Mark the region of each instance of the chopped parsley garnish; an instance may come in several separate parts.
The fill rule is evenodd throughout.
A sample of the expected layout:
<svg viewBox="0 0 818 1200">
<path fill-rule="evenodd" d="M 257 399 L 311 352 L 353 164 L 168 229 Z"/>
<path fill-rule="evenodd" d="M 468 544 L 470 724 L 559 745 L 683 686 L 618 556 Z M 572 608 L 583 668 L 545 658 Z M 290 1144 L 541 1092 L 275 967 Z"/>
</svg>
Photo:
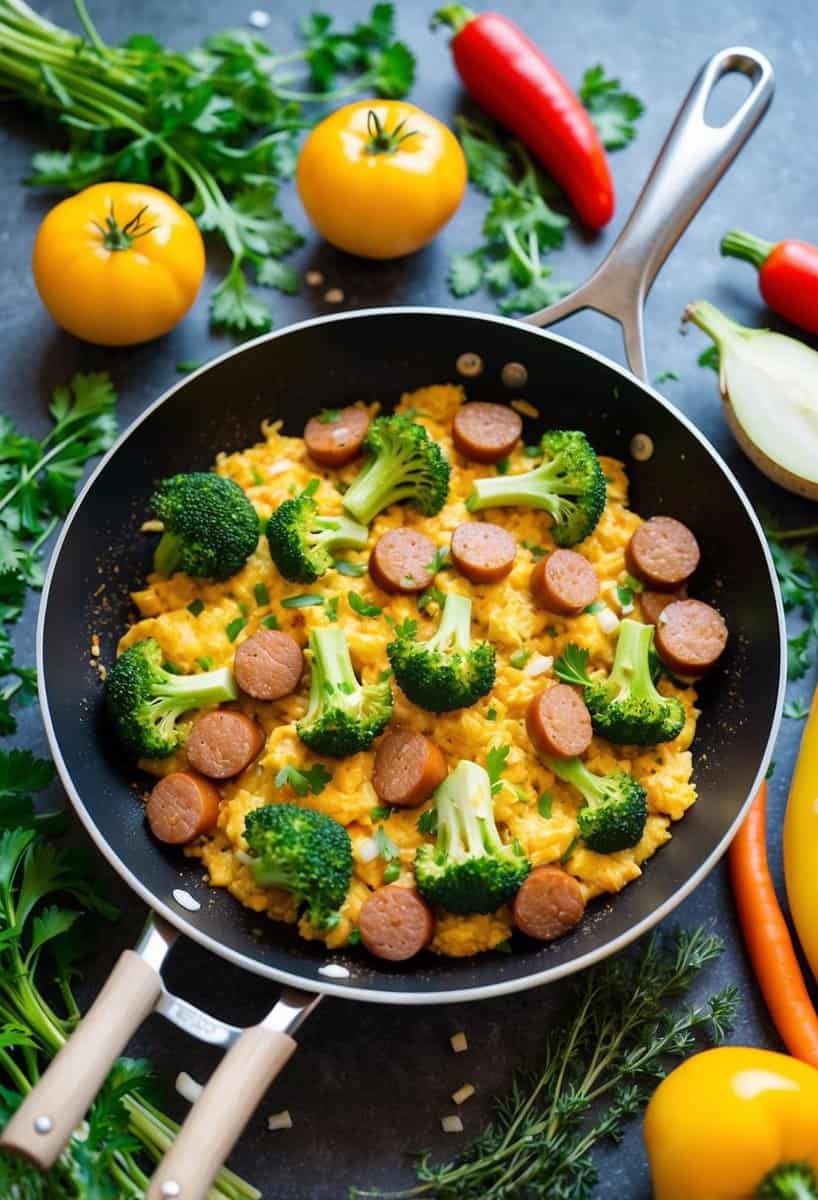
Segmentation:
<svg viewBox="0 0 818 1200">
<path fill-rule="evenodd" d="M 437 547 L 431 560 L 426 566 L 426 570 L 434 575 L 450 566 L 449 551 L 446 546 Z"/>
<path fill-rule="evenodd" d="M 586 607 L 583 611 L 586 614 L 594 614 L 603 610 L 606 606 L 602 601 L 596 601 Z"/>
<path fill-rule="evenodd" d="M 617 596 L 619 601 L 623 608 L 633 604 L 634 594 L 633 589 L 628 586 L 617 586 Z"/>
<path fill-rule="evenodd" d="M 260 486 L 264 485 L 265 481 L 264 477 L 256 467 L 252 467 L 252 477 L 255 485 Z"/>
<path fill-rule="evenodd" d="M 531 657 L 532 651 L 521 649 L 512 653 L 509 658 L 510 665 L 517 669 L 522 669 Z"/>
<path fill-rule="evenodd" d="M 548 625 L 545 630 L 546 635 L 552 638 L 559 636 L 559 632 L 557 628 L 552 625 Z"/>
<path fill-rule="evenodd" d="M 360 616 L 365 617 L 374 617 L 379 616 L 382 612 L 382 608 L 366 601 L 356 591 L 351 591 L 346 595 L 351 609 Z"/>
<path fill-rule="evenodd" d="M 198 617 L 205 607 L 204 603 L 200 598 L 196 598 L 187 606 L 187 610 L 195 617 Z"/>
<path fill-rule="evenodd" d="M 495 468 L 498 475 L 507 475 L 509 471 L 509 458 L 506 457 L 499 460 L 495 463 Z"/>
<path fill-rule="evenodd" d="M 176 663 L 170 660 L 166 660 L 163 664 L 163 669 L 172 674 L 179 675 L 183 674 L 183 673 Z"/>
<path fill-rule="evenodd" d="M 494 707 L 490 707 L 487 711 L 486 718 L 491 721 L 496 721 L 497 717 L 497 712 Z"/>
<path fill-rule="evenodd" d="M 340 416 L 340 409 L 325 408 L 320 412 L 318 419 L 321 423 L 328 424 L 338 423 Z"/>
<path fill-rule="evenodd" d="M 667 370 L 659 373 L 654 379 L 654 385 L 660 385 L 669 381 L 679 381 L 680 377 L 677 372 L 671 370 Z"/>
<path fill-rule="evenodd" d="M 418 831 L 423 834 L 434 836 L 437 831 L 437 809 L 433 806 L 420 815 L 416 824 Z"/>
<path fill-rule="evenodd" d="M 554 664 L 554 673 L 563 682 L 586 687 L 591 681 L 588 671 L 589 651 L 573 643 L 569 643 Z"/>
<path fill-rule="evenodd" d="M 638 594 L 643 591 L 645 586 L 643 582 L 627 572 L 625 581 L 627 586 L 634 594 Z"/>
<path fill-rule="evenodd" d="M 510 750 L 510 746 L 504 745 L 490 748 L 486 756 L 486 769 L 491 785 L 491 795 L 497 794 L 503 786 L 502 776 Z"/>
<path fill-rule="evenodd" d="M 786 702 L 783 709 L 783 717 L 796 720 L 802 720 L 806 718 L 809 712 L 809 708 L 804 704 L 802 700 L 796 698 Z"/>
<path fill-rule="evenodd" d="M 245 617 L 249 615 L 250 608 L 248 604 L 244 602 L 239 602 L 238 606 L 240 613 Z"/>
<path fill-rule="evenodd" d="M 325 601 L 325 611 L 329 622 L 334 623 L 338 620 L 338 612 L 339 598 L 336 594 Z"/>
<path fill-rule="evenodd" d="M 579 89 L 579 97 L 586 108 L 606 150 L 623 149 L 636 135 L 635 121 L 644 113 L 644 106 L 637 97 L 623 90 L 619 80 L 607 77 L 602 64 L 596 64 L 584 73 Z"/>
<path fill-rule="evenodd" d="M 420 611 L 424 611 L 428 608 L 430 604 L 435 603 L 441 608 L 445 600 L 445 594 L 439 589 L 433 585 L 420 594 L 417 601 L 417 606 Z"/>
<path fill-rule="evenodd" d="M 720 367 L 719 351 L 717 345 L 711 345 L 704 350 L 698 357 L 698 365 L 712 370 L 718 372 Z"/>
<path fill-rule="evenodd" d="M 302 593 L 283 598 L 280 602 L 283 608 L 299 608 L 313 606 L 319 606 L 324 603 L 324 599 L 320 594 L 314 593 Z"/>
<path fill-rule="evenodd" d="M 349 931 L 347 940 L 349 945 L 354 946 L 360 944 L 361 938 L 360 928 L 356 927 Z"/>
<path fill-rule="evenodd" d="M 261 620 L 261 625 L 265 628 L 274 630 L 279 628 L 279 622 L 276 614 L 270 613 Z"/>
<path fill-rule="evenodd" d="M 318 762 L 308 769 L 300 769 L 290 764 L 283 766 L 277 773 L 275 777 L 275 786 L 279 788 L 289 785 L 299 797 L 304 797 L 309 793 L 318 796 L 332 779 L 332 774 L 323 763 Z"/>
<path fill-rule="evenodd" d="M 522 540 L 521 545 L 531 553 L 535 557 L 540 558 L 545 556 L 548 552 L 546 548 L 539 544 L 531 542 L 527 540 Z"/>
<path fill-rule="evenodd" d="M 389 805 L 376 805 L 370 811 L 370 817 L 373 822 L 382 821 L 389 818 L 392 814 L 393 810 Z"/>
<path fill-rule="evenodd" d="M 551 792 L 546 790 L 539 796 L 537 804 L 539 814 L 546 820 L 551 819 L 552 815 L 553 798 Z"/>
<path fill-rule="evenodd" d="M 392 861 L 398 858 L 400 853 L 399 848 L 393 840 L 388 835 L 384 826 L 380 824 L 375 831 L 374 836 L 374 840 L 377 847 L 379 856 L 387 863 Z"/>
<path fill-rule="evenodd" d="M 197 659 L 197 663 L 204 672 L 210 671 L 212 668 L 213 662 L 211 657 L 207 656 L 202 656 Z"/>
<path fill-rule="evenodd" d="M 256 603 L 259 607 L 267 606 L 270 601 L 269 591 L 263 582 L 257 582 L 254 587 L 254 595 Z"/>
<path fill-rule="evenodd" d="M 335 568 L 340 574 L 350 577 L 360 577 L 366 574 L 367 568 L 366 563 L 359 563 L 347 560 L 340 559 L 335 561 Z"/>
<path fill-rule="evenodd" d="M 579 844 L 580 838 L 576 835 L 572 840 L 558 861 L 562 864 L 567 863 Z"/>
<path fill-rule="evenodd" d="M 401 869 L 399 862 L 390 862 L 385 868 L 383 872 L 383 879 L 384 883 L 389 884 L 394 882 L 400 877 Z"/>
<path fill-rule="evenodd" d="M 226 635 L 229 641 L 233 642 L 241 631 L 247 626 L 247 619 L 243 616 L 239 616 L 230 622 L 225 628 Z"/>
<path fill-rule="evenodd" d="M 541 457 L 542 453 L 541 447 L 538 443 L 533 445 L 526 445 L 523 449 L 523 453 L 526 457 L 533 458 Z"/>
</svg>

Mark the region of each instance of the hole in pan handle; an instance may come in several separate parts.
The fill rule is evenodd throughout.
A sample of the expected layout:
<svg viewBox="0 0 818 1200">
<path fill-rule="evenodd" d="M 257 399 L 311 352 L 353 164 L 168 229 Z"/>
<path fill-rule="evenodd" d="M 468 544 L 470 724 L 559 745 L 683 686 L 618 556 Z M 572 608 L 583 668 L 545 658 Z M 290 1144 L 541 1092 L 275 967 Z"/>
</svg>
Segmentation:
<svg viewBox="0 0 818 1200">
<path fill-rule="evenodd" d="M 643 324 L 643 305 L 654 279 L 670 251 L 764 115 L 773 97 L 774 71 L 766 56 L 751 48 L 739 46 L 721 50 L 705 63 L 680 109 L 631 214 L 606 258 L 587 281 L 566 298 L 524 319 L 530 323 L 543 327 L 588 307 L 616 319 L 623 327 L 627 363 L 636 376 L 647 379 Z M 721 126 L 712 126 L 704 119 L 708 101 L 720 79 L 727 74 L 738 72 L 750 78 L 751 90 L 733 116 Z"/>
</svg>

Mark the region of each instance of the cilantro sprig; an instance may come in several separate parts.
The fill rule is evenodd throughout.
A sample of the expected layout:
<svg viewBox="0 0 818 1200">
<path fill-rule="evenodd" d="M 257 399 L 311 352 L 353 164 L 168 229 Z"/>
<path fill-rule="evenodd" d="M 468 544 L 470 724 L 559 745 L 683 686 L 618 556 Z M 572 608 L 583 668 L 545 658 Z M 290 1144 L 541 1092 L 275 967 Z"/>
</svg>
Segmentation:
<svg viewBox="0 0 818 1200">
<path fill-rule="evenodd" d="M 290 786 L 299 797 L 306 797 L 309 793 L 318 796 L 332 780 L 332 774 L 323 763 L 318 762 L 308 769 L 300 769 L 291 764 L 287 764 L 278 771 L 275 777 L 275 786 L 279 788 Z"/>
<path fill-rule="evenodd" d="M 220 237 L 231 255 L 228 271 L 211 296 L 212 324 L 241 334 L 266 331 L 272 324 L 269 306 L 249 288 L 245 268 L 251 268 L 257 284 L 292 294 L 299 286 L 294 270 L 280 261 L 302 243 L 302 235 L 286 220 L 278 204 L 278 186 L 294 173 L 297 134 L 310 123 L 303 105 L 331 103 L 358 93 L 398 97 L 406 94 L 414 79 L 414 56 L 395 36 L 393 4 L 375 3 L 367 19 L 348 30 L 336 30 L 329 15 L 313 14 L 303 21 L 301 49 L 278 55 L 256 34 L 241 29 L 215 34 L 187 53 L 166 49 L 153 35 L 134 35 L 121 46 L 106 45 L 83 5 L 76 3 L 84 37 L 55 26 L 24 5 L 0 14 L 0 86 L 38 109 L 58 112 L 68 145 L 35 154 L 28 183 L 75 192 L 101 180 L 118 179 L 155 184 L 187 206 L 203 231 Z M 298 70 L 307 71 L 312 90 L 298 90 Z"/>
<path fill-rule="evenodd" d="M 644 112 L 644 105 L 636 96 L 623 90 L 619 79 L 607 77 L 604 66 L 597 64 L 584 72 L 579 89 L 579 97 L 586 108 L 606 149 L 611 150 L 624 148 L 637 134 L 635 123 Z"/>
</svg>

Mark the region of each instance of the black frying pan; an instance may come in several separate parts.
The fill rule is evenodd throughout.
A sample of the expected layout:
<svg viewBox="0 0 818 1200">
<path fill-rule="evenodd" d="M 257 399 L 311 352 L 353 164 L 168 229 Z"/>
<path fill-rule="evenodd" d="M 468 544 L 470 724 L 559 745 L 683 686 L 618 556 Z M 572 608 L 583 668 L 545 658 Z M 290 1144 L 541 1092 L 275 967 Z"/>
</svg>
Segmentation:
<svg viewBox="0 0 818 1200">
<path fill-rule="evenodd" d="M 155 914 L 137 952 L 126 952 L 92 1011 L 5 1131 L 1 1145 L 22 1150 L 44 1167 L 52 1163 L 117 1054 L 142 1019 L 155 1008 L 200 1037 L 231 1048 L 152 1183 L 149 1200 L 178 1196 L 199 1200 L 262 1093 L 295 1046 L 289 1034 L 323 992 L 386 1003 L 432 1003 L 492 996 L 558 979 L 620 949 L 667 914 L 701 881 L 723 852 L 766 766 L 780 714 L 785 671 L 783 617 L 763 533 L 735 477 L 696 429 L 662 397 L 623 368 L 563 338 L 499 317 L 437 309 L 375 309 L 308 321 L 230 352 L 167 392 L 126 432 L 90 479 L 67 521 L 44 590 L 38 641 L 42 706 L 55 760 L 76 811 L 102 852 Z M 703 551 L 695 591 L 725 613 L 732 635 L 722 664 L 701 687 L 702 716 L 694 749 L 699 800 L 638 880 L 617 897 L 595 903 L 578 929 L 550 947 L 521 942 L 511 955 L 493 953 L 462 961 L 425 956 L 415 963 L 392 966 L 356 952 L 331 958 L 321 944 L 303 942 L 291 927 L 263 922 L 225 893 L 202 886 L 200 865 L 161 848 L 148 836 L 132 777 L 100 716 L 101 684 L 88 659 L 91 634 L 100 634 L 103 660 L 110 662 L 130 612 L 129 591 L 148 572 L 151 545 L 137 533 L 155 480 L 180 470 L 208 469 L 217 449 L 236 450 L 254 441 L 263 418 L 282 418 L 286 433 L 301 434 L 306 417 L 320 407 L 379 401 L 388 409 L 406 389 L 457 379 L 456 360 L 466 350 L 481 356 L 483 373 L 466 381 L 470 399 L 506 399 L 501 373 L 506 362 L 523 363 L 528 375 L 525 393 L 542 411 L 542 427 L 581 427 L 599 452 L 625 460 L 632 483 L 632 506 L 642 514 L 672 513 L 695 530 Z M 629 223 L 600 271 L 574 297 L 531 319 L 539 325 L 588 304 L 622 318 L 633 372 L 645 375 L 640 303 L 673 243 L 765 111 L 772 94 L 771 68 L 756 51 L 724 51 L 705 66 L 683 108 Z M 239 965 L 291 987 L 263 1025 L 243 1033 L 214 1020 L 164 991 L 158 970 L 178 930 Z M 729 69 L 749 74 L 755 86 L 735 118 L 718 131 L 703 123 L 704 104 L 716 80 Z M 630 448 L 635 434 L 648 434 L 655 450 L 647 461 L 635 461 Z"/>
</svg>

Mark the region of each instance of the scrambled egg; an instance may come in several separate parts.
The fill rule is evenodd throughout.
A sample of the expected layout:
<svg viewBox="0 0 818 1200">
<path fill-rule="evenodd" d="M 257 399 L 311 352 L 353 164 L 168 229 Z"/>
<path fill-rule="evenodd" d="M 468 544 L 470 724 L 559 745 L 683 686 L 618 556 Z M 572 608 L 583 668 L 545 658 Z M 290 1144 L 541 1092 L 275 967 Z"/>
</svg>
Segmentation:
<svg viewBox="0 0 818 1200">
<path fill-rule="evenodd" d="M 473 597 L 473 637 L 490 640 L 497 649 L 497 679 L 491 692 L 470 709 L 437 715 L 415 708 L 395 686 L 394 723 L 424 732 L 441 746 L 452 768 L 463 757 L 484 764 L 491 746 L 510 746 L 495 812 L 500 831 L 519 840 L 534 865 L 560 861 L 579 882 L 587 901 L 602 893 L 615 893 L 641 874 L 641 866 L 670 836 L 670 821 L 680 819 L 696 799 L 690 750 L 697 717 L 695 690 L 661 683 L 664 693 L 679 695 L 687 712 L 686 726 L 675 742 L 643 749 L 612 746 L 596 737 L 586 758 L 589 769 L 605 773 L 621 767 L 633 773 L 647 790 L 650 816 L 637 846 L 607 856 L 591 852 L 577 838 L 578 793 L 555 777 L 534 755 L 525 732 L 525 708 L 544 680 L 531 670 L 572 642 L 587 648 L 595 665 L 611 665 L 615 640 L 615 616 L 623 615 L 617 585 L 625 582 L 625 546 L 642 519 L 627 508 L 627 478 L 621 462 L 602 458 L 609 491 L 606 509 L 593 535 L 578 547 L 597 569 L 605 610 L 568 619 L 555 616 L 535 606 L 527 583 L 538 553 L 553 547 L 546 514 L 522 507 L 493 510 L 490 519 L 507 527 L 520 546 L 513 570 L 495 584 L 472 585 L 452 569 L 438 574 L 437 588 L 467 592 Z M 354 665 L 365 681 L 375 680 L 388 665 L 389 618 L 418 617 L 421 638 L 434 632 L 439 614 L 435 602 L 418 614 L 416 597 L 384 595 L 365 574 L 358 579 L 332 571 L 310 587 L 284 581 L 272 565 L 264 536 L 242 572 L 223 583 L 200 582 L 179 574 L 167 580 L 155 575 L 133 597 L 141 618 L 123 635 L 120 650 L 145 637 L 155 637 L 168 660 L 185 672 L 231 664 L 237 644 L 257 630 L 265 616 L 274 612 L 281 628 L 304 644 L 310 629 L 336 618 L 347 633 Z M 354 877 L 338 924 L 330 931 L 316 931 L 301 917 L 299 933 L 337 948 L 347 943 L 369 891 L 382 885 L 385 862 L 369 858 L 378 800 L 371 782 L 375 749 L 328 763 L 333 778 L 318 795 L 297 798 L 290 787 L 276 788 L 275 777 L 282 766 L 308 767 L 317 760 L 295 734 L 295 722 L 306 709 L 307 678 L 295 694 L 272 704 L 242 698 L 240 705 L 262 723 L 268 739 L 259 759 L 224 787 L 217 831 L 186 851 L 202 861 L 212 886 L 227 888 L 242 904 L 277 921 L 297 922 L 297 907 L 287 892 L 258 888 L 236 851 L 244 850 L 243 829 L 247 811 L 272 801 L 298 802 L 331 815 L 349 829 L 355 859 Z M 355 477 L 358 462 L 335 472 L 309 463 L 302 439 L 285 437 L 276 423 L 263 426 L 263 441 L 240 453 L 218 455 L 216 470 L 244 487 L 262 519 L 319 473 L 322 481 L 316 498 L 323 513 L 342 512 L 341 486 Z M 451 419 L 465 397 L 459 385 L 426 387 L 402 398 L 399 410 L 412 410 L 453 463 L 448 503 L 436 517 L 426 518 L 407 505 L 392 506 L 372 522 L 369 548 L 389 527 L 417 526 L 441 547 L 447 547 L 456 525 L 470 518 L 465 505 L 474 477 L 494 470 L 465 462 L 451 446 Z M 440 916 L 431 950 L 457 958 L 490 949 L 510 937 L 512 917 L 505 906 L 493 915 Z M 386 832 L 400 850 L 401 882 L 411 883 L 414 850 L 426 838 L 416 829 L 420 809 L 397 811 L 385 821 Z M 323 606 L 281 608 L 281 598 L 309 591 L 322 594 Z M 383 609 L 378 617 L 358 615 L 349 605 L 350 590 Z M 156 774 L 185 768 L 184 750 L 170 759 L 141 765 Z M 512 472 L 531 466 L 519 446 L 510 458 Z M 227 627 L 243 616 L 247 621 L 232 643 Z M 257 583 L 266 585 L 269 603 L 258 604 Z M 187 608 L 198 597 L 206 607 L 195 616 Z M 366 564 L 368 551 L 345 555 Z M 517 651 L 533 652 L 525 664 L 516 655 Z M 537 802 L 548 791 L 551 804 Z"/>
</svg>

